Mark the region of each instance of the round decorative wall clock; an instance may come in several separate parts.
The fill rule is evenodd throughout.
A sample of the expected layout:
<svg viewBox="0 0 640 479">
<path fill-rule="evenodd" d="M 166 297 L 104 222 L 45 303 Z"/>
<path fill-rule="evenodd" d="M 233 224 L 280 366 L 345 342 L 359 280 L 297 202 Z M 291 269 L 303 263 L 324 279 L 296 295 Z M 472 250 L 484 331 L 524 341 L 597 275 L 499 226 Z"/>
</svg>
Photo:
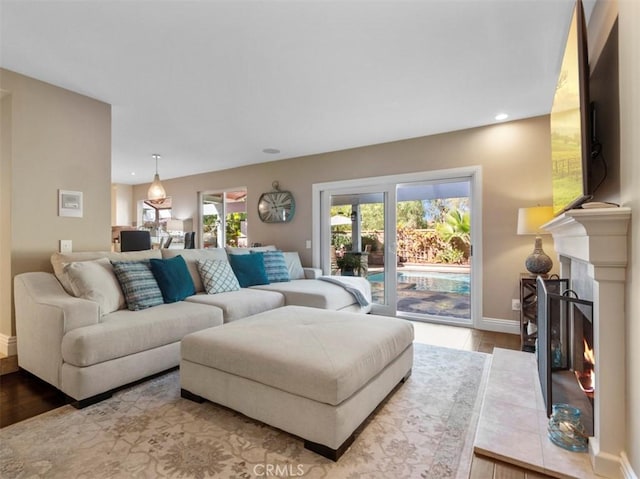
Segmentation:
<svg viewBox="0 0 640 479">
<path fill-rule="evenodd" d="M 295 202 L 292 194 L 288 191 L 280 191 L 278 182 L 274 181 L 272 185 L 275 191 L 265 192 L 260 196 L 258 204 L 258 214 L 261 220 L 266 223 L 285 223 L 291 221 L 295 212 Z"/>
</svg>

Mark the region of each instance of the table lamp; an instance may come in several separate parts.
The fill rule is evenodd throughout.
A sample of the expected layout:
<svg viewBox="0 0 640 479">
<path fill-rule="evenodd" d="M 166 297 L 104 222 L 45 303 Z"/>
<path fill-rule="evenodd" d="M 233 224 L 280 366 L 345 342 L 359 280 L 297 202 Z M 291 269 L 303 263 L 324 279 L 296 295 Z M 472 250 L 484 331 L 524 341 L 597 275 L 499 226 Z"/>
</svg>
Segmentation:
<svg viewBox="0 0 640 479">
<path fill-rule="evenodd" d="M 536 235 L 533 252 L 525 259 L 525 266 L 528 271 L 533 274 L 546 274 L 551 270 L 553 263 L 550 257 L 543 252 L 542 245 L 542 239 L 540 235 L 546 233 L 539 227 L 554 218 L 553 207 L 549 206 L 537 206 L 539 207 L 519 208 L 517 234 L 520 235 Z"/>
</svg>

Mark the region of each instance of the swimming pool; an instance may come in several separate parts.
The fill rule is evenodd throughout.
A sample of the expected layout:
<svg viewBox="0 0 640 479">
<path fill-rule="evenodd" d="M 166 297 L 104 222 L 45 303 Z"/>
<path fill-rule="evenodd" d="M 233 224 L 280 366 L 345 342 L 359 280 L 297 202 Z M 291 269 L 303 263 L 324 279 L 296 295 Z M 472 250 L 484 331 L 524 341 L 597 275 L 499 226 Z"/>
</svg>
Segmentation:
<svg viewBox="0 0 640 479">
<path fill-rule="evenodd" d="M 413 289 L 421 291 L 433 291 L 466 294 L 470 293 L 470 273 L 458 273 L 431 271 L 423 271 L 409 270 L 397 272 L 398 278 L 398 285 L 407 285 L 412 284 L 416 286 Z M 384 272 L 371 274 L 367 278 L 372 283 L 382 283 L 384 279 Z"/>
</svg>

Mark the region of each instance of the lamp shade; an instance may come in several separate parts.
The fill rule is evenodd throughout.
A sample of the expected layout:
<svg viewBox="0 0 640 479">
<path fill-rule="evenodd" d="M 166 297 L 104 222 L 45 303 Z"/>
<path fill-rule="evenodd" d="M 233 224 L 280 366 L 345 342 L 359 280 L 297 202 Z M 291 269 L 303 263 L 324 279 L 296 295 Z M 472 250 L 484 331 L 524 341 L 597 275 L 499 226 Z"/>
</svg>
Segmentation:
<svg viewBox="0 0 640 479">
<path fill-rule="evenodd" d="M 537 206 L 539 207 L 519 208 L 518 215 L 517 235 L 539 235 L 547 233 L 539 227 L 552 220 L 554 216 L 552 206 Z"/>
<path fill-rule="evenodd" d="M 156 169 L 152 184 L 150 186 L 147 193 L 147 199 L 152 200 L 160 200 L 166 198 L 166 192 L 160 181 L 158 170 L 158 160 L 161 156 L 157 154 L 152 155 L 152 157 L 155 161 Z"/>
<path fill-rule="evenodd" d="M 147 198 L 151 200 L 157 200 L 166 198 L 166 194 L 165 190 L 160 181 L 158 173 L 156 173 L 154 177 L 153 181 L 148 190 L 147 194 Z"/>
</svg>

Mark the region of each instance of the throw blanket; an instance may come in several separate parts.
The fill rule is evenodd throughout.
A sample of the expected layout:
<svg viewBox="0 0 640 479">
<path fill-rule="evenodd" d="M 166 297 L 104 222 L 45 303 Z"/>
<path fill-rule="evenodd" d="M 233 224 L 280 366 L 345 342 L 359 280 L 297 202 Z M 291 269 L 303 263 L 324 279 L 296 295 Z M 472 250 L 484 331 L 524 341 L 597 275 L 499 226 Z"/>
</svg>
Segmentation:
<svg viewBox="0 0 640 479">
<path fill-rule="evenodd" d="M 342 287 L 354 296 L 361 307 L 368 307 L 371 299 L 371 291 L 369 282 L 365 279 L 361 277 L 349 276 L 320 276 L 318 279 L 338 285 Z"/>
</svg>

